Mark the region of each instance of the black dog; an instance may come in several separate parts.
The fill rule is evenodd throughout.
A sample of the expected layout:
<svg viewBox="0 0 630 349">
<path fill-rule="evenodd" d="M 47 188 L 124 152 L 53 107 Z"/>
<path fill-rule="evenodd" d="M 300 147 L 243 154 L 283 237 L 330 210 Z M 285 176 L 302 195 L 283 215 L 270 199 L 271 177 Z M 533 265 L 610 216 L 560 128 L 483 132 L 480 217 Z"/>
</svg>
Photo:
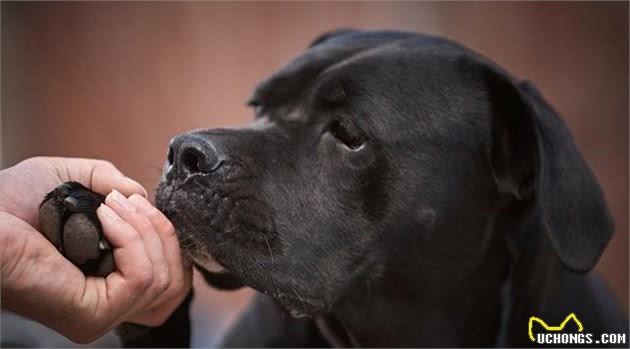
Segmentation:
<svg viewBox="0 0 630 349">
<path fill-rule="evenodd" d="M 534 346 L 528 334 L 528 321 L 533 315 L 555 326 L 573 312 L 596 341 L 602 332 L 627 332 L 627 318 L 602 285 L 586 274 L 598 260 L 614 229 L 600 186 L 579 153 L 565 125 L 530 83 L 519 81 L 484 58 L 459 45 L 440 38 L 401 32 L 336 31 L 318 38 L 307 51 L 257 87 L 251 101 L 257 118 L 249 128 L 194 131 L 174 138 L 169 149 L 168 164 L 155 203 L 174 222 L 186 251 L 201 269 L 210 269 L 216 259 L 225 270 L 205 273 L 209 282 L 224 289 L 248 285 L 261 293 L 226 339 L 225 346 L 376 346 L 385 347 Z"/>
</svg>

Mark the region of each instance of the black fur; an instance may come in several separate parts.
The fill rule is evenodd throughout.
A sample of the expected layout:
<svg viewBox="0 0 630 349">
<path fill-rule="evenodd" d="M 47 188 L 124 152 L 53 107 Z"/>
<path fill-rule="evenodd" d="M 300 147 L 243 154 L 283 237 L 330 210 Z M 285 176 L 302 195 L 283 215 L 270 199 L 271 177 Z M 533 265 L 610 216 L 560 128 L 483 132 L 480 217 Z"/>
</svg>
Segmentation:
<svg viewBox="0 0 630 349">
<path fill-rule="evenodd" d="M 516 79 L 491 62 L 464 47 L 440 38 L 410 33 L 341 30 L 319 36 L 308 50 L 259 85 L 249 102 L 256 109 L 256 121 L 248 128 L 195 131 L 175 137 L 168 169 L 158 191 L 157 204 L 172 219 L 192 255 L 202 265 L 213 255 L 235 278 L 261 292 L 255 303 L 272 298 L 257 310 L 268 314 L 247 315 L 226 338 L 226 346 L 316 345 L 311 331 L 295 330 L 293 321 L 268 309 L 272 303 L 300 318 L 300 326 L 317 330 L 329 344 L 371 346 L 532 346 L 527 333 L 527 320 L 533 315 L 557 324 L 573 311 L 595 335 L 602 331 L 627 331 L 625 317 L 608 292 L 585 273 L 594 267 L 614 229 L 599 185 L 580 155 L 564 123 L 531 85 Z M 302 333 L 303 339 L 296 344 L 296 333 Z"/>
<path fill-rule="evenodd" d="M 491 62 L 454 42 L 425 35 L 386 31 L 371 32 L 344 30 L 319 36 L 308 50 L 259 85 L 249 102 L 256 110 L 256 121 L 247 128 L 198 130 L 175 137 L 155 203 L 175 224 L 185 250 L 201 268 L 210 265 L 213 257 L 227 270 L 220 274 L 204 271 L 210 283 L 231 289 L 245 284 L 259 291 L 250 310 L 225 339 L 224 346 L 315 346 L 332 345 L 394 347 L 533 346 L 526 333 L 529 316 L 536 316 L 558 325 L 568 314 L 575 313 L 590 333 L 627 332 L 627 317 L 603 285 L 587 273 L 596 263 L 614 229 L 599 184 L 580 155 L 566 126 L 530 83 L 517 80 Z"/>
</svg>

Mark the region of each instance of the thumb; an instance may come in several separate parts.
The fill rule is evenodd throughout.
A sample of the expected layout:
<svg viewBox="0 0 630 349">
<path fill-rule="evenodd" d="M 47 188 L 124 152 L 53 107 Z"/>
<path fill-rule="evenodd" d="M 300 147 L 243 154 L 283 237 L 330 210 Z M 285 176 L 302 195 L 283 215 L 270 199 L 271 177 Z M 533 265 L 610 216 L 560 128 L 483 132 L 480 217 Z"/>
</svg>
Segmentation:
<svg viewBox="0 0 630 349">
<path fill-rule="evenodd" d="M 0 246 L 3 252 L 0 256 L 2 271 L 1 275 L 2 291 L 1 298 L 3 308 L 33 319 L 57 330 L 61 330 L 62 324 L 71 322 L 66 319 L 59 321 L 71 311 L 75 311 L 72 306 L 75 299 L 79 299 L 86 285 L 86 280 L 81 271 L 64 258 L 48 240 L 24 221 L 7 213 L 0 212 Z M 52 301 L 42 301 L 43 299 Z"/>
<path fill-rule="evenodd" d="M 124 175 L 109 161 L 93 159 L 75 158 L 51 158 L 58 170 L 57 173 L 68 178 L 62 178 L 62 181 L 76 181 L 80 183 L 94 191 L 105 195 L 115 189 L 127 196 L 134 194 L 138 194 L 147 197 L 148 195 L 145 189 L 139 183 Z"/>
</svg>

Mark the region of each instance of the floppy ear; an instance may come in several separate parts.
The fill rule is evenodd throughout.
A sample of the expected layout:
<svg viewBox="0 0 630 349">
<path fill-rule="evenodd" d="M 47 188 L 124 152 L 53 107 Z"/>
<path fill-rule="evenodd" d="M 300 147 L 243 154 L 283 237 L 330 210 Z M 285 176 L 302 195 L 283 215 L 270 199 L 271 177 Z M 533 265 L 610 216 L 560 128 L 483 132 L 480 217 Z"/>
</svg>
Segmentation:
<svg viewBox="0 0 630 349">
<path fill-rule="evenodd" d="M 324 33 L 315 38 L 308 47 L 309 48 L 313 47 L 321 43 L 333 38 L 347 33 L 354 32 L 355 30 L 348 28 L 339 28 Z"/>
<path fill-rule="evenodd" d="M 486 74 L 492 107 L 492 141 L 491 160 L 498 189 L 501 194 L 510 196 L 517 200 L 534 200 L 538 225 L 547 234 L 558 257 L 565 266 L 578 273 L 585 273 L 593 267 L 602 253 L 614 230 L 613 223 L 600 186 L 579 152 L 568 129 L 557 114 L 529 82 L 516 83 L 505 73 L 491 69 Z"/>
</svg>

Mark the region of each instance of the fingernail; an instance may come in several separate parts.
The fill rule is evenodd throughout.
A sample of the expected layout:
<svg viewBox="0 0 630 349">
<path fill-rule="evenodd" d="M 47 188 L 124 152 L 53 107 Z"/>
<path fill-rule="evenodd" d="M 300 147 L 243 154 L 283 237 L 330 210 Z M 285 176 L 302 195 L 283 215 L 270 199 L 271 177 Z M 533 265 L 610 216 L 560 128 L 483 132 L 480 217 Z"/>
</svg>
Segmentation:
<svg viewBox="0 0 630 349">
<path fill-rule="evenodd" d="M 144 196 L 145 198 L 148 197 L 148 193 L 140 183 L 126 176 L 124 180 L 128 182 L 131 185 L 141 190 L 141 193 L 138 193 Z"/>
<path fill-rule="evenodd" d="M 105 204 L 101 203 L 97 210 L 103 217 L 104 218 L 111 221 L 112 220 L 116 220 L 117 218 L 111 208 L 107 207 Z"/>
<path fill-rule="evenodd" d="M 122 208 L 127 211 L 131 211 L 135 210 L 135 209 L 132 204 L 128 201 L 128 199 L 124 197 L 121 193 L 114 189 L 110 194 L 111 199 Z"/>
</svg>

